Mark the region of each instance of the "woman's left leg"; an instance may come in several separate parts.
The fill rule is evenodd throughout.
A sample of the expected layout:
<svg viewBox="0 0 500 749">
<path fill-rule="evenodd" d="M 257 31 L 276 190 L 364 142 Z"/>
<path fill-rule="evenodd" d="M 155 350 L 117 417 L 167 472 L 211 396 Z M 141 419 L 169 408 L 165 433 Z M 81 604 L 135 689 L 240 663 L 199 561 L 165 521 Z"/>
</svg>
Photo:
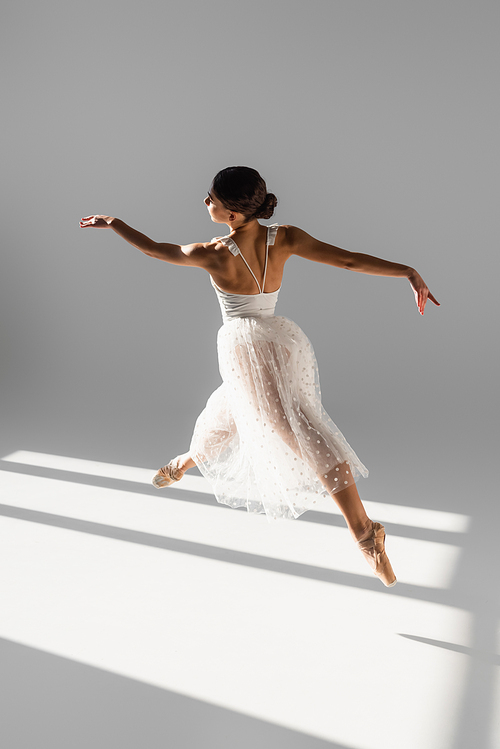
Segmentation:
<svg viewBox="0 0 500 749">
<path fill-rule="evenodd" d="M 170 462 L 175 466 L 175 468 L 183 473 L 184 473 L 191 468 L 195 467 L 196 463 L 191 457 L 189 452 L 179 455 Z"/>
</svg>

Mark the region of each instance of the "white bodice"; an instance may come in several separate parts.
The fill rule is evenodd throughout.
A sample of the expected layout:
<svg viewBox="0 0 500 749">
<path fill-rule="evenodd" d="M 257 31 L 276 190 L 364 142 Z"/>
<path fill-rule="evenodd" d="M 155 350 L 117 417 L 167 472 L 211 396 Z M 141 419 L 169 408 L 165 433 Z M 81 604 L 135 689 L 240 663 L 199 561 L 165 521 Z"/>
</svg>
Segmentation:
<svg viewBox="0 0 500 749">
<path fill-rule="evenodd" d="M 274 243 L 279 224 L 275 224 L 267 227 L 266 250 L 264 276 L 261 286 L 234 240 L 229 236 L 215 238 L 211 241 L 218 241 L 227 246 L 232 255 L 240 255 L 255 279 L 259 292 L 255 294 L 234 294 L 224 291 L 217 286 L 211 276 L 211 282 L 217 295 L 221 309 L 224 324 L 234 318 L 247 317 L 273 317 L 280 289 L 273 292 L 264 292 L 268 255 L 268 247 Z"/>
</svg>

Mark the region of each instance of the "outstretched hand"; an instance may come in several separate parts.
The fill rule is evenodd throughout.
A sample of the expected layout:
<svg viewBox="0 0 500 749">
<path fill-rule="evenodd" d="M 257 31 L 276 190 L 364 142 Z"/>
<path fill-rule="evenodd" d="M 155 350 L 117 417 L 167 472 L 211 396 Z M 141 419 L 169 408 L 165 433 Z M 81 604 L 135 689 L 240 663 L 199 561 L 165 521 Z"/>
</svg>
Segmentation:
<svg viewBox="0 0 500 749">
<path fill-rule="evenodd" d="M 113 217 L 101 215 L 95 215 L 87 217 L 80 219 L 80 228 L 90 227 L 103 228 L 107 228 L 110 224 L 113 219 Z"/>
<path fill-rule="evenodd" d="M 421 315 L 423 315 L 427 300 L 430 299 L 436 306 L 440 306 L 440 304 L 430 291 L 420 275 L 413 269 L 408 277 L 409 281 L 414 293 L 417 306 Z"/>
</svg>

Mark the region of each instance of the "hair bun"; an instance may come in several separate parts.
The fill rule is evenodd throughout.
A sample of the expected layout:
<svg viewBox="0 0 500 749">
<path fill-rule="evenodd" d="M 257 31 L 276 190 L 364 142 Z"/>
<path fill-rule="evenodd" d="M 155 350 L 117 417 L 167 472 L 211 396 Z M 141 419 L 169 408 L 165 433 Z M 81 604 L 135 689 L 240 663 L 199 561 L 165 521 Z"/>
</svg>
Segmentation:
<svg viewBox="0 0 500 749">
<path fill-rule="evenodd" d="M 278 202 L 275 195 L 267 192 L 266 183 L 256 169 L 244 166 L 226 167 L 217 173 L 212 182 L 211 189 L 227 210 L 235 211 L 243 215 L 246 223 L 257 218 L 267 219 L 271 217 Z"/>
<path fill-rule="evenodd" d="M 273 193 L 267 193 L 266 197 L 262 205 L 259 209 L 255 214 L 256 219 L 257 218 L 267 219 L 271 218 L 277 205 L 278 201 L 276 197 Z"/>
</svg>

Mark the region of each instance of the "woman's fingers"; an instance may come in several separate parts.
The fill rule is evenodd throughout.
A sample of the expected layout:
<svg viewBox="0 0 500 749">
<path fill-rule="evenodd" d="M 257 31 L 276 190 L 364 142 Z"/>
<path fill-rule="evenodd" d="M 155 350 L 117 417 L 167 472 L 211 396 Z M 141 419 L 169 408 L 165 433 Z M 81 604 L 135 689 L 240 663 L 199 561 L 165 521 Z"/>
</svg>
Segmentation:
<svg viewBox="0 0 500 749">
<path fill-rule="evenodd" d="M 423 316 L 425 308 L 428 299 L 438 306 L 440 306 L 439 302 L 434 297 L 420 275 L 414 270 L 409 277 L 410 284 L 414 292 L 416 303 L 420 313 Z"/>
<path fill-rule="evenodd" d="M 416 304 L 421 315 L 423 313 L 422 310 L 422 293 L 420 289 L 414 289 L 414 293 L 415 299 Z"/>
<path fill-rule="evenodd" d="M 422 296 L 421 309 L 423 315 L 424 311 L 428 296 L 428 290 L 427 288 L 423 290 Z"/>
<path fill-rule="evenodd" d="M 434 296 L 429 292 L 429 297 L 431 300 L 436 306 L 440 306 L 440 304 Z"/>
<path fill-rule="evenodd" d="M 90 227 L 94 226 L 98 228 L 103 228 L 108 227 L 107 217 L 99 215 L 92 216 L 86 217 L 80 220 L 80 228 Z"/>
<path fill-rule="evenodd" d="M 429 298 L 436 306 L 440 306 L 440 304 L 428 289 L 427 287 L 424 292 L 423 292 L 421 304 L 419 306 L 420 311 L 423 316 L 424 313 L 425 306 Z"/>
</svg>

